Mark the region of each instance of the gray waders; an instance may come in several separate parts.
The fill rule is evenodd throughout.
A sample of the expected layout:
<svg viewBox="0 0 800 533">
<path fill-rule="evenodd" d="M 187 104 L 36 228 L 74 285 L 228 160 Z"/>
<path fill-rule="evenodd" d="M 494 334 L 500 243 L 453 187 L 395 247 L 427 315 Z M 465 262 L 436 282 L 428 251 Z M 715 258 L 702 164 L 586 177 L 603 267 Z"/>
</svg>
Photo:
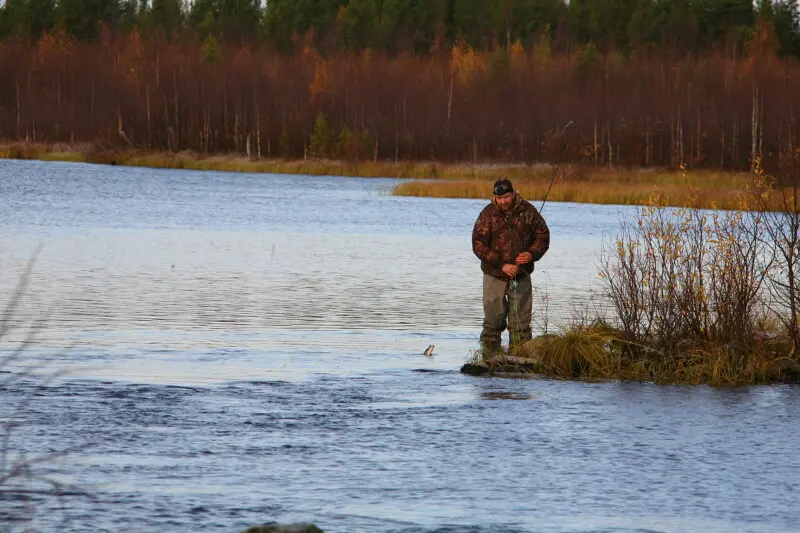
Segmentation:
<svg viewBox="0 0 800 533">
<path fill-rule="evenodd" d="M 516 277 L 516 289 L 513 283 L 496 278 L 487 274 L 483 275 L 483 297 L 484 317 L 483 328 L 480 338 L 481 344 L 488 349 L 496 349 L 500 348 L 502 333 L 508 325 L 509 333 L 509 343 L 513 345 L 525 342 L 532 338 L 531 328 L 532 312 L 532 290 L 531 277 L 524 273 Z"/>
</svg>

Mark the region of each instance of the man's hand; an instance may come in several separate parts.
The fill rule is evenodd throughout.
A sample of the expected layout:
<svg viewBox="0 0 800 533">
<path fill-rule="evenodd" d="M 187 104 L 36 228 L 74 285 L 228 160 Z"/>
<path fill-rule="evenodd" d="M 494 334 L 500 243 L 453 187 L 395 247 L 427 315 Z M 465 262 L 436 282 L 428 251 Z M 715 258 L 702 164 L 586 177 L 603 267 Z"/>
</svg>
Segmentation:
<svg viewBox="0 0 800 533">
<path fill-rule="evenodd" d="M 502 268 L 503 273 L 505 273 L 509 278 L 513 278 L 517 276 L 518 270 L 518 266 L 513 264 L 505 264 Z"/>
<path fill-rule="evenodd" d="M 520 265 L 528 263 L 532 261 L 532 254 L 529 252 L 524 252 L 519 254 L 516 258 L 516 262 L 519 266 Z"/>
</svg>

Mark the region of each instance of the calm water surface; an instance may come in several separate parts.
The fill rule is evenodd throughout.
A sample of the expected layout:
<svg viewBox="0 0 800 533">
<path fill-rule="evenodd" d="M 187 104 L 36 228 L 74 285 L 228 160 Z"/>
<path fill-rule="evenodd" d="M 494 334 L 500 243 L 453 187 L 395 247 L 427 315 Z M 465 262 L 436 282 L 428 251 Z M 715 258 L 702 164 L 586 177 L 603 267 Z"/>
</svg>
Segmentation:
<svg viewBox="0 0 800 533">
<path fill-rule="evenodd" d="M 0 161 L 0 296 L 7 301 L 33 252 L 41 247 L 30 282 L 0 347 L 8 355 L 34 326 L 37 342 L 0 376 L 0 418 L 25 423 L 11 433 L 10 449 L 33 456 L 71 449 L 67 457 L 38 467 L 38 472 L 87 491 L 51 496 L 0 494 L 0 530 L 23 530 L 32 516 L 35 530 L 132 532 L 235 531 L 269 521 L 312 521 L 328 532 L 800 532 L 799 387 L 783 386 L 715 390 L 704 387 L 659 387 L 648 384 L 601 384 L 471 378 L 457 371 L 476 344 L 481 318 L 479 265 L 470 248 L 471 227 L 485 201 L 389 197 L 393 180 L 169 171 L 51 163 Z M 550 203 L 543 210 L 552 231 L 552 248 L 536 269 L 535 323 L 540 331 L 593 307 L 599 289 L 596 262 L 604 237 L 614 237 L 619 218 L 632 213 L 621 207 Z M 13 379 L 26 364 L 44 365 L 36 379 Z M 421 354 L 429 344 L 437 345 L 432 359 Z M 21 488 L 39 488 L 34 479 Z M 55 370 L 66 374 L 46 381 Z"/>
</svg>

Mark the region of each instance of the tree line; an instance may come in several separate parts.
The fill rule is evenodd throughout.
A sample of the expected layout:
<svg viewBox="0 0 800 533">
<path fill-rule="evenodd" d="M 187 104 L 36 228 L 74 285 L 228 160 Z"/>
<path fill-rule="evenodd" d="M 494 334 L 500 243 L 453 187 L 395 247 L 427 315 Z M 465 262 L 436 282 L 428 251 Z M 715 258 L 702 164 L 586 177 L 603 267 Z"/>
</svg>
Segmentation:
<svg viewBox="0 0 800 533">
<path fill-rule="evenodd" d="M 6 38 L 0 41 L 0 138 L 43 142 L 98 143 L 113 147 L 210 153 L 233 152 L 259 157 L 464 161 L 556 161 L 564 145 L 563 125 L 573 122 L 566 159 L 593 165 L 679 166 L 744 169 L 758 158 L 767 167 L 792 153 L 800 143 L 800 68 L 791 50 L 797 33 L 796 2 L 751 4 L 734 0 L 699 2 L 571 1 L 568 5 L 546 0 L 488 1 L 270 0 L 264 8 L 246 1 L 198 0 L 187 7 L 164 0 L 97 10 L 111 19 L 75 17 L 73 21 L 100 20 L 98 24 L 71 27 L 64 3 L 86 0 L 7 0 L 0 19 Z M 708 20 L 717 5 L 741 8 L 720 11 L 720 17 Z M 694 23 L 674 22 L 677 8 Z M 633 14 L 628 18 L 608 15 L 624 8 Z M 779 13 L 792 22 L 781 29 Z M 93 10 L 107 1 L 92 0 Z M 51 8 L 30 8 L 34 1 Z M 647 5 L 650 19 L 640 14 Z"/>
<path fill-rule="evenodd" d="M 547 31 L 555 51 L 563 52 L 592 43 L 603 51 L 613 49 L 627 54 L 644 48 L 667 47 L 680 52 L 695 52 L 716 48 L 737 52 L 755 32 L 758 20 L 768 21 L 774 28 L 780 54 L 800 57 L 800 11 L 797 0 L 670 0 L 264 0 L 164 0 L 6 0 L 0 8 L 0 38 L 21 37 L 36 41 L 45 33 L 57 29 L 78 40 L 96 39 L 101 25 L 119 33 L 160 34 L 172 39 L 188 31 L 207 37 L 267 45 L 282 51 L 301 50 L 310 37 L 319 51 L 360 51 L 366 49 L 394 54 L 405 52 L 426 54 L 441 41 L 448 46 L 460 39 L 476 50 L 488 50 L 518 42 L 529 48 Z"/>
</svg>

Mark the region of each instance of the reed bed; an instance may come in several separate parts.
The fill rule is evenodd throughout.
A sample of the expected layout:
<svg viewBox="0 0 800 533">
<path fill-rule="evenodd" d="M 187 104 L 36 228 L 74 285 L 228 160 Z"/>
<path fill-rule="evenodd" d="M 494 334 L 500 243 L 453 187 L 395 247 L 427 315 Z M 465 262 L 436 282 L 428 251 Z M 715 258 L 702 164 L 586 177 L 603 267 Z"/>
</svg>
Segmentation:
<svg viewBox="0 0 800 533">
<path fill-rule="evenodd" d="M 737 208 L 727 211 L 703 211 L 696 200 L 681 208 L 668 207 L 665 197 L 653 194 L 631 219 L 622 220 L 616 238 L 607 242 L 600 254 L 600 275 L 607 304 L 595 319 L 581 317 L 555 334 L 545 335 L 517 348 L 515 355 L 531 361 L 537 372 L 560 378 L 592 379 L 596 378 L 726 386 L 784 382 L 800 383 L 800 259 L 800 202 L 796 196 L 800 185 L 800 150 L 795 161 L 787 162 L 783 177 L 769 177 L 757 168 L 745 194 L 739 195 Z"/>
<path fill-rule="evenodd" d="M 775 331 L 763 331 L 744 358 L 731 352 L 730 347 L 713 343 L 697 344 L 675 353 L 665 352 L 650 346 L 632 344 L 621 330 L 613 328 L 602 322 L 591 324 L 573 324 L 565 327 L 558 333 L 539 337 L 517 348 L 515 355 L 536 362 L 527 367 L 527 371 L 562 379 L 635 381 L 662 384 L 708 385 L 717 387 L 792 382 L 800 380 L 799 367 L 795 360 L 786 355 L 792 343 Z"/>
<path fill-rule="evenodd" d="M 439 167 L 436 163 L 422 162 L 410 162 L 358 161 L 319 159 L 292 160 L 276 159 L 252 159 L 245 156 L 220 154 L 207 156 L 188 151 L 179 153 L 149 152 L 134 150 L 99 149 L 90 145 L 74 147 L 69 146 L 34 144 L 0 144 L 0 159 L 17 159 L 74 162 L 142 167 L 237 172 L 364 177 L 428 178 L 439 175 Z"/>
<path fill-rule="evenodd" d="M 556 169 L 549 164 L 477 163 L 471 164 L 422 161 L 357 161 L 314 159 L 301 160 L 253 159 L 238 155 L 205 155 L 192 152 L 168 153 L 152 153 L 130 150 L 104 149 L 91 145 L 72 146 L 16 143 L 0 145 L 0 158 L 31 159 L 158 168 L 308 175 L 332 175 L 358 177 L 387 177 L 413 179 L 395 186 L 393 195 L 450 198 L 489 198 L 493 181 L 503 178 L 510 178 L 528 200 L 542 200 Z M 689 197 L 696 197 L 699 207 L 731 209 L 738 205 L 737 196 L 746 189 L 747 174 L 706 170 L 694 171 L 690 173 L 660 169 L 616 169 L 588 167 L 579 165 L 566 165 L 560 168 L 549 197 L 551 201 L 632 205 L 643 205 L 653 192 L 659 192 L 669 205 L 684 205 Z"/>
<path fill-rule="evenodd" d="M 130 155 L 122 156 L 116 164 L 144 167 L 237 172 L 312 175 L 330 175 L 354 177 L 393 177 L 418 178 L 427 176 L 430 169 L 419 165 L 402 165 L 375 163 L 362 163 L 332 160 L 282 160 L 278 159 L 262 160 L 251 160 L 247 158 L 226 156 L 200 157 L 184 153 L 172 155 L 156 154 Z"/>
<path fill-rule="evenodd" d="M 697 207 L 703 208 L 734 209 L 741 205 L 740 196 L 745 192 L 745 188 L 721 187 L 706 187 L 699 189 L 666 182 L 662 184 L 644 182 L 619 182 L 610 174 L 605 174 L 605 180 L 555 182 L 548 196 L 548 201 L 602 204 L 635 205 L 645 205 L 654 193 L 658 193 L 669 206 L 683 206 L 691 199 L 695 199 Z M 429 197 L 487 199 L 492 195 L 492 181 L 429 181 L 415 180 L 398 184 L 393 190 L 393 194 L 399 196 L 422 196 Z M 523 197 L 531 201 L 542 201 L 547 193 L 549 182 L 544 181 L 518 182 L 514 185 Z"/>
</svg>

